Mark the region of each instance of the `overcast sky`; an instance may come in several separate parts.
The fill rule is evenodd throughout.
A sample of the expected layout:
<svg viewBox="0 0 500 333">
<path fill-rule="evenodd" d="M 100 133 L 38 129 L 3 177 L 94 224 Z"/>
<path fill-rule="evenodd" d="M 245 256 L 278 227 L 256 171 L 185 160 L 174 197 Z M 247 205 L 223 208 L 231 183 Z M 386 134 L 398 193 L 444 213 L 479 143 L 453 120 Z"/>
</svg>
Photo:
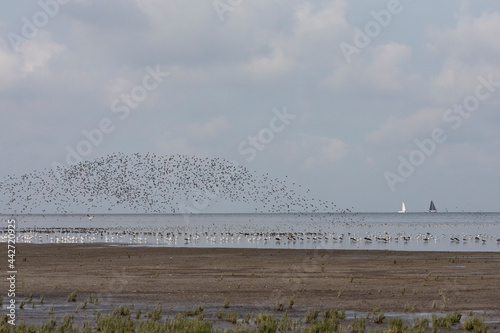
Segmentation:
<svg viewBox="0 0 500 333">
<path fill-rule="evenodd" d="M 152 152 L 163 155 L 178 154 L 228 158 L 259 172 L 288 177 L 310 188 L 316 197 L 359 211 L 397 211 L 404 200 L 408 211 L 424 211 L 432 198 L 440 211 L 500 211 L 500 42 L 500 1 L 333 1 L 206 0 L 202 1 L 126 0 L 43 0 L 4 2 L 0 5 L 0 110 L 1 120 L 0 177 L 72 162 L 75 154 L 86 161 L 115 152 Z"/>
</svg>

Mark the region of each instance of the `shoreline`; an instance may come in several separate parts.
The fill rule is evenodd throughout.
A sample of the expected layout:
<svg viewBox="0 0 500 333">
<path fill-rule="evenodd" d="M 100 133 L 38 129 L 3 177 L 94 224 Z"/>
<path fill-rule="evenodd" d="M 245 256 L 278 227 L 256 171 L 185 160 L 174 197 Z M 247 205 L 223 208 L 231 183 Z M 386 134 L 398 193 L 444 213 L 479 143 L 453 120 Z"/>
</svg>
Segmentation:
<svg viewBox="0 0 500 333">
<path fill-rule="evenodd" d="M 314 308 L 322 309 L 334 308 L 367 313 L 378 307 L 384 311 L 398 313 L 430 313 L 484 311 L 495 321 L 500 320 L 500 252 L 446 252 L 371 250 L 330 250 L 154 247 L 95 244 L 17 244 L 17 292 L 19 301 L 31 294 L 35 300 L 43 295 L 46 303 L 67 303 L 68 295 L 75 291 L 80 298 L 96 295 L 102 305 L 164 302 L 164 307 L 189 308 L 199 305 L 222 308 L 225 302 L 241 309 L 273 309 L 278 301 L 287 305 L 292 298 L 297 309 Z M 2 281 L 2 289 L 7 290 L 7 281 Z M 26 310 L 18 310 L 21 319 Z"/>
</svg>

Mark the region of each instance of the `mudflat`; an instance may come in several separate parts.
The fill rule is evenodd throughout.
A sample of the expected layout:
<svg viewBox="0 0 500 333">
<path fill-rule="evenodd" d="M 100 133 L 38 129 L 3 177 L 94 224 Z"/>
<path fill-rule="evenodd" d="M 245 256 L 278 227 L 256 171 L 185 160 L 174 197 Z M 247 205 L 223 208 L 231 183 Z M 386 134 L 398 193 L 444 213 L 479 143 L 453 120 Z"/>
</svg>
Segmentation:
<svg viewBox="0 0 500 333">
<path fill-rule="evenodd" d="M 293 297 L 295 307 L 334 308 L 368 312 L 377 307 L 385 311 L 411 312 L 487 311 L 498 319 L 500 311 L 500 253 L 422 252 L 408 252 L 349 250 L 319 250 L 141 247 L 97 244 L 93 245 L 55 244 L 17 244 L 17 294 L 19 298 L 44 295 L 45 299 L 65 300 L 74 291 L 80 295 L 94 294 L 102 301 L 113 299 L 128 304 L 160 301 L 164 304 L 190 306 L 201 304 L 221 306 L 226 302 L 241 308 L 264 309 L 274 308 L 279 301 L 287 305 Z M 2 290 L 7 290 L 7 282 L 4 278 Z"/>
</svg>

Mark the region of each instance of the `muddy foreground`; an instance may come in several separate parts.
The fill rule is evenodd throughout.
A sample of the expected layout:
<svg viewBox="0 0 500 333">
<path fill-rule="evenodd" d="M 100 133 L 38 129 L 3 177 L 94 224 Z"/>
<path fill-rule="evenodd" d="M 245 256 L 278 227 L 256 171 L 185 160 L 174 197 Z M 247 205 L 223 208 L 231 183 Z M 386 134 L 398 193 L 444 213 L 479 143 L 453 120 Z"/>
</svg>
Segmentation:
<svg viewBox="0 0 500 333">
<path fill-rule="evenodd" d="M 500 317 L 500 253 L 416 252 L 323 250 L 287 250 L 135 247 L 96 245 L 46 245 L 18 244 L 16 262 L 18 271 L 16 284 L 18 301 L 31 295 L 37 300 L 43 295 L 45 304 L 66 303 L 69 294 L 76 292 L 79 301 L 93 294 L 97 296 L 100 304 L 154 304 L 158 301 L 163 302 L 165 308 L 186 309 L 200 304 L 206 307 L 223 308 L 225 303 L 240 310 L 273 311 L 279 301 L 288 307 L 293 297 L 293 310 L 312 308 L 334 308 L 360 312 L 370 312 L 377 307 L 387 312 L 406 313 L 450 312 L 454 311 L 482 313 L 497 322 Z M 19 314 L 29 320 L 29 308 Z M 3 291 L 8 289 L 7 282 L 2 279 Z"/>
</svg>

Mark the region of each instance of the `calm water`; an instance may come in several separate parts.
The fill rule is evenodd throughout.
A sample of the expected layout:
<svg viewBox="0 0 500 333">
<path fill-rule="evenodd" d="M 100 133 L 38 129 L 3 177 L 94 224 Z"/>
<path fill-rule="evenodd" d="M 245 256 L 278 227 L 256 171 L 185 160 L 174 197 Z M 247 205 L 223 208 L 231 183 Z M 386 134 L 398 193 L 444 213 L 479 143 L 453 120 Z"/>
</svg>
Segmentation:
<svg viewBox="0 0 500 333">
<path fill-rule="evenodd" d="M 171 246 L 182 247 L 283 248 L 318 249 L 366 249 L 448 251 L 500 251 L 500 213 L 408 213 L 404 214 L 390 213 L 346 213 L 318 214 L 305 213 L 301 214 L 218 214 L 164 215 L 117 214 L 95 215 L 91 220 L 85 215 L 0 215 L 6 226 L 7 218 L 16 218 L 16 234 L 18 243 L 109 243 L 127 245 Z M 7 238 L 6 227 L 1 230 L 0 241 L 5 243 Z"/>
</svg>

